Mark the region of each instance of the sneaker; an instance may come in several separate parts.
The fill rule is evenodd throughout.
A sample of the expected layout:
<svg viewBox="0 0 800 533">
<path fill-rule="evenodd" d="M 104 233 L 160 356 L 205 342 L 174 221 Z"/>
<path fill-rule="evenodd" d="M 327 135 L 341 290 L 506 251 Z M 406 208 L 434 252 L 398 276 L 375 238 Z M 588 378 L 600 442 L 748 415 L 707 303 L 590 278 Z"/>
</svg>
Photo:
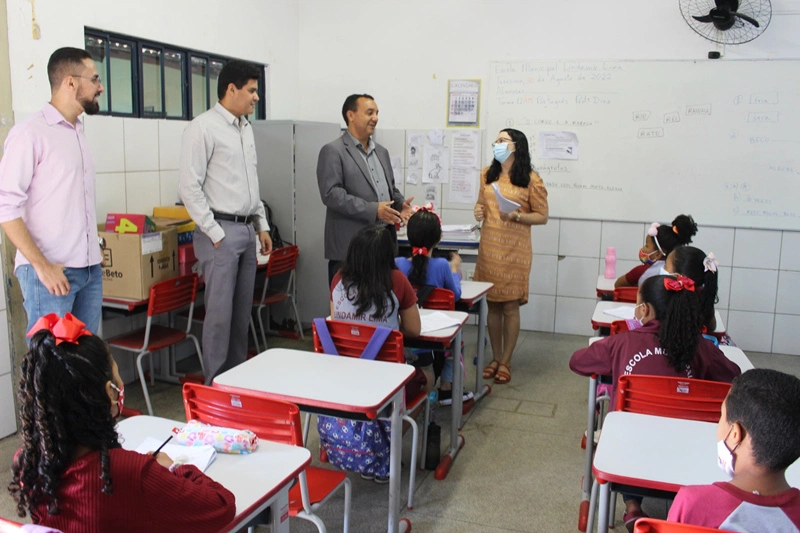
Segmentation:
<svg viewBox="0 0 800 533">
<path fill-rule="evenodd" d="M 372 481 L 375 479 L 375 476 L 371 474 L 360 473 L 360 477 L 365 480 Z"/>
<path fill-rule="evenodd" d="M 388 484 L 390 479 L 389 476 L 377 476 L 370 474 L 361 473 L 360 476 L 363 480 L 373 481 L 378 484 Z"/>
<path fill-rule="evenodd" d="M 439 405 L 446 406 L 452 404 L 452 390 L 441 390 L 439 393 Z M 463 393 L 462 402 L 466 402 L 473 399 L 474 395 L 472 391 L 468 391 Z"/>
</svg>

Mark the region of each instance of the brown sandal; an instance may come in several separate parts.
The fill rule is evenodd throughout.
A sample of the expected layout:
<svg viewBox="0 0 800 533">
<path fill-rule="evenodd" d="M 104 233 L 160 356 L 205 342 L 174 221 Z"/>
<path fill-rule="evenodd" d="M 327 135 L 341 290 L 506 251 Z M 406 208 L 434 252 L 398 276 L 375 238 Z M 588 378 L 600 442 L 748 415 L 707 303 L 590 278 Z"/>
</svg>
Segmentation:
<svg viewBox="0 0 800 533">
<path fill-rule="evenodd" d="M 503 363 L 499 363 L 497 371 L 494 380 L 495 383 L 500 384 L 506 384 L 510 382 L 511 378 L 510 365 Z M 503 370 L 504 367 L 507 370 Z"/>
<path fill-rule="evenodd" d="M 496 360 L 492 360 L 483 370 L 483 379 L 491 379 L 495 377 L 499 368 L 500 362 Z"/>
</svg>

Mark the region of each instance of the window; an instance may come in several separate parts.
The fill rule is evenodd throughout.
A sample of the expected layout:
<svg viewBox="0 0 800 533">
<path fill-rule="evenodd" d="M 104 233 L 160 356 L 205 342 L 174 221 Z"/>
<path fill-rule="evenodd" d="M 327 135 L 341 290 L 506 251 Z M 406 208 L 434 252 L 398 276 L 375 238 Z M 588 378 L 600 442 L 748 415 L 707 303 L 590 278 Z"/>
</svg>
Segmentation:
<svg viewBox="0 0 800 533">
<path fill-rule="evenodd" d="M 87 28 L 85 32 L 85 49 L 92 55 L 105 89 L 104 94 L 99 98 L 101 114 L 154 118 L 191 119 L 206 111 L 217 102 L 217 83 L 220 71 L 230 58 L 205 53 Z M 261 99 L 249 120 L 262 119 L 266 116 L 265 79 L 259 82 L 259 95 Z M 265 65 L 255 64 L 264 75 Z"/>
</svg>

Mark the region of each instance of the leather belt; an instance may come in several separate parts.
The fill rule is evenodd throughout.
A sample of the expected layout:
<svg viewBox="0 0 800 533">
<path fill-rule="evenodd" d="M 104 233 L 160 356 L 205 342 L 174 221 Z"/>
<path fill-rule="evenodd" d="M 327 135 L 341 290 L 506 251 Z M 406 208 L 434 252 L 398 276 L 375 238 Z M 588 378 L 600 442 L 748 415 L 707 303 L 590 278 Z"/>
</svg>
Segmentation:
<svg viewBox="0 0 800 533">
<path fill-rule="evenodd" d="M 215 220 L 220 220 L 232 222 L 237 223 L 249 224 L 254 222 L 257 216 L 253 215 L 236 215 L 216 212 L 212 211 Z"/>
</svg>

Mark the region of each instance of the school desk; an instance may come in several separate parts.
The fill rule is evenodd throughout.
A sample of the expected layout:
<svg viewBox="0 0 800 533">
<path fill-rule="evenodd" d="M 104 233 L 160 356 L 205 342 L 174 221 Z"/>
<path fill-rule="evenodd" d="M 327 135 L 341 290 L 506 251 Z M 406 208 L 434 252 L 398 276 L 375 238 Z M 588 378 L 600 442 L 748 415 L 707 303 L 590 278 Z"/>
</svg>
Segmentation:
<svg viewBox="0 0 800 533">
<path fill-rule="evenodd" d="M 614 483 L 670 493 L 676 493 L 682 486 L 712 483 L 729 480 L 717 464 L 716 441 L 717 424 L 713 423 L 653 416 L 634 413 L 615 411 L 607 415 L 594 459 L 593 472 L 599 483 L 598 532 L 608 532 L 610 494 Z M 800 462 L 796 462 L 787 469 L 786 477 L 792 487 L 800 488 Z"/>
<path fill-rule="evenodd" d="M 614 286 L 616 279 L 609 279 L 605 278 L 605 276 L 601 274 L 598 277 L 596 288 L 596 293 L 598 298 L 601 298 L 606 295 L 613 295 L 615 287 Z"/>
<path fill-rule="evenodd" d="M 476 365 L 476 378 L 474 394 L 474 398 L 475 402 L 479 401 L 484 395 L 490 392 L 491 388 L 483 383 L 482 370 L 484 365 L 486 324 L 488 312 L 488 306 L 486 297 L 493 284 L 488 282 L 466 281 L 462 281 L 461 286 L 461 297 L 458 303 L 463 303 L 468 309 L 472 310 L 476 304 L 479 304 L 478 313 L 478 331 Z"/>
<path fill-rule="evenodd" d="M 391 419 L 390 468 L 388 528 L 389 533 L 410 530 L 410 524 L 406 519 L 400 520 L 400 473 L 402 446 L 402 424 L 400 415 L 403 403 L 404 386 L 414 374 L 414 368 L 410 365 L 332 356 L 327 354 L 280 348 L 270 349 L 219 375 L 214 380 L 213 385 L 230 391 L 245 390 L 273 399 L 296 403 L 302 411 L 351 419 L 366 420 L 389 414 Z"/>
<path fill-rule="evenodd" d="M 270 524 L 273 532 L 289 532 L 288 508 L 289 504 L 288 496 L 292 481 L 311 463 L 310 453 L 306 448 L 272 442 L 261 439 L 256 451 L 247 455 L 218 454 L 205 473 L 215 481 L 221 484 L 234 494 L 236 502 L 236 515 L 233 521 L 227 525 L 225 531 L 234 531 L 264 523 Z M 183 427 L 186 423 L 157 417 L 143 415 L 125 419 L 118 424 L 117 429 L 123 449 L 134 450 L 149 436 L 162 440 L 170 435 L 174 427 Z M 265 514 L 268 508 L 271 512 L 270 521 L 266 521 Z"/>
<path fill-rule="evenodd" d="M 629 303 L 610 301 L 598 301 L 591 320 L 592 328 L 597 331 L 600 328 L 610 328 L 611 322 L 622 319 L 605 313 L 606 309 L 607 310 L 623 307 L 633 308 L 637 305 L 633 303 Z M 716 325 L 715 334 L 722 334 L 726 332 L 725 327 L 719 312 L 715 310 Z"/>
</svg>

